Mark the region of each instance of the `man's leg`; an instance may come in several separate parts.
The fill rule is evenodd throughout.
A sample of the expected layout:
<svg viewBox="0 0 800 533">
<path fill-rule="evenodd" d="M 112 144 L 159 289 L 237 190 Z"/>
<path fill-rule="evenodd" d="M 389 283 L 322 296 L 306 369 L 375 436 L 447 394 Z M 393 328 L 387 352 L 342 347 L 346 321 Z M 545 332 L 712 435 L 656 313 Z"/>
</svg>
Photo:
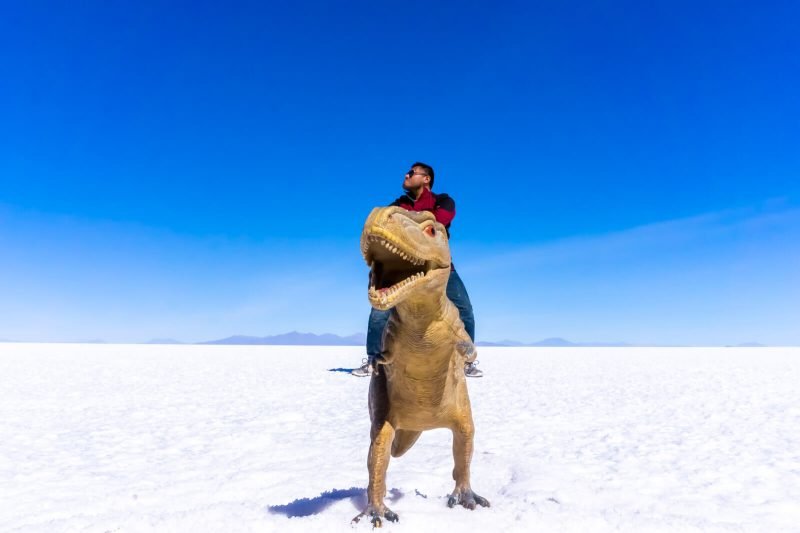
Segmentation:
<svg viewBox="0 0 800 533">
<path fill-rule="evenodd" d="M 446 290 L 447 297 L 457 308 L 466 331 L 473 343 L 475 342 L 475 322 L 473 310 L 467 291 L 460 277 L 454 269 L 450 274 Z M 465 374 L 469 377 L 481 377 L 484 373 L 476 368 L 477 360 L 466 365 L 465 370 Z"/>
<path fill-rule="evenodd" d="M 391 312 L 390 310 L 382 311 L 371 307 L 371 309 L 368 326 L 366 345 L 367 354 L 371 359 L 380 356 L 382 349 L 382 342 L 383 332 L 388 321 Z"/>
<path fill-rule="evenodd" d="M 383 332 L 390 315 L 391 310 L 383 311 L 372 308 L 370 314 L 368 324 L 366 344 L 367 358 L 363 363 L 361 367 L 353 370 L 351 374 L 361 377 L 365 377 L 370 375 L 372 366 L 376 358 L 380 356 L 382 348 L 382 342 Z"/>
<path fill-rule="evenodd" d="M 475 323 L 472 305 L 465 287 L 460 277 L 457 272 L 453 270 L 450 274 L 446 289 L 446 295 L 459 311 L 460 317 L 465 327 L 467 333 L 473 342 L 475 341 Z"/>
</svg>

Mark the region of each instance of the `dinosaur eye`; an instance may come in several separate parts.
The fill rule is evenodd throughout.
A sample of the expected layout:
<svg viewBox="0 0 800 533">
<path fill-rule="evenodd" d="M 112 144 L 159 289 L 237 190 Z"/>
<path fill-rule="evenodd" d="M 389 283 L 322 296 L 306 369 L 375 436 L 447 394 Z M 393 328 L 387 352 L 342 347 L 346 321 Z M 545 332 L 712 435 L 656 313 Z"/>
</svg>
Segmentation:
<svg viewBox="0 0 800 533">
<path fill-rule="evenodd" d="M 428 226 L 424 229 L 424 233 L 432 237 L 436 235 L 436 231 L 434 227 L 432 226 Z"/>
</svg>

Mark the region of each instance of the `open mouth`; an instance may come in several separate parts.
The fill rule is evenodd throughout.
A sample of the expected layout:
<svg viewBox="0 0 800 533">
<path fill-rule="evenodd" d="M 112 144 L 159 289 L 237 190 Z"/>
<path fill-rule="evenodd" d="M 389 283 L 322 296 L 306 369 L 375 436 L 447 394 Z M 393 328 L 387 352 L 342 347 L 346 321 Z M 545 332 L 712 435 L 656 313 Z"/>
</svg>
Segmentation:
<svg viewBox="0 0 800 533">
<path fill-rule="evenodd" d="M 389 305 L 423 280 L 432 267 L 429 262 L 417 257 L 412 253 L 403 249 L 396 244 L 378 235 L 368 235 L 367 240 L 368 246 L 364 255 L 367 262 L 371 267 L 370 276 L 369 297 L 372 302 L 384 305 Z"/>
</svg>

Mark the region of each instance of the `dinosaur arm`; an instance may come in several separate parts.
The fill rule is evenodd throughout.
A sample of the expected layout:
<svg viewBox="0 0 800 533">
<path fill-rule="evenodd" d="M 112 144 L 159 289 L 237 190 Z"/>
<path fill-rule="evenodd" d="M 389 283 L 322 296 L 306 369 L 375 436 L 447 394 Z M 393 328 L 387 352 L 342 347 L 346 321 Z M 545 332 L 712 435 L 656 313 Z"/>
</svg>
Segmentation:
<svg viewBox="0 0 800 533">
<path fill-rule="evenodd" d="M 456 343 L 456 348 L 459 353 L 466 359 L 466 362 L 472 363 L 477 357 L 477 351 L 474 345 L 470 339 L 466 341 L 461 341 Z"/>
</svg>

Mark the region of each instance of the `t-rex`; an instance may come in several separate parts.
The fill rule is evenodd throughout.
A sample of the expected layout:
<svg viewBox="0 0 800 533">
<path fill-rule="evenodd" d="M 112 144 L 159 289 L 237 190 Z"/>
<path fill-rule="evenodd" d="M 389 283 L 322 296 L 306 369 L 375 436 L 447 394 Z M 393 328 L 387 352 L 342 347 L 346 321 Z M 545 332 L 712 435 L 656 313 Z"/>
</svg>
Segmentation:
<svg viewBox="0 0 800 533">
<path fill-rule="evenodd" d="M 368 516 L 375 527 L 380 527 L 382 518 L 397 522 L 398 515 L 385 506 L 386 474 L 390 456 L 400 457 L 416 442 L 422 431 L 437 428 L 448 428 L 452 430 L 455 488 L 448 500 L 449 507 L 459 504 L 472 510 L 478 505 L 488 507 L 489 501 L 473 492 L 470 485 L 470 463 L 473 451 L 474 428 L 464 369 L 465 362 L 474 360 L 476 356 L 474 345 L 465 330 L 457 309 L 446 296 L 445 291 L 451 267 L 451 260 L 446 230 L 430 212 L 411 212 L 399 207 L 374 208 L 366 221 L 361 238 L 361 252 L 371 269 L 368 294 L 371 305 L 380 310 L 393 309 L 383 335 L 383 350 L 370 381 L 369 404 L 371 426 L 368 462 L 369 482 L 367 491 L 368 507 L 352 521 Z"/>
</svg>

